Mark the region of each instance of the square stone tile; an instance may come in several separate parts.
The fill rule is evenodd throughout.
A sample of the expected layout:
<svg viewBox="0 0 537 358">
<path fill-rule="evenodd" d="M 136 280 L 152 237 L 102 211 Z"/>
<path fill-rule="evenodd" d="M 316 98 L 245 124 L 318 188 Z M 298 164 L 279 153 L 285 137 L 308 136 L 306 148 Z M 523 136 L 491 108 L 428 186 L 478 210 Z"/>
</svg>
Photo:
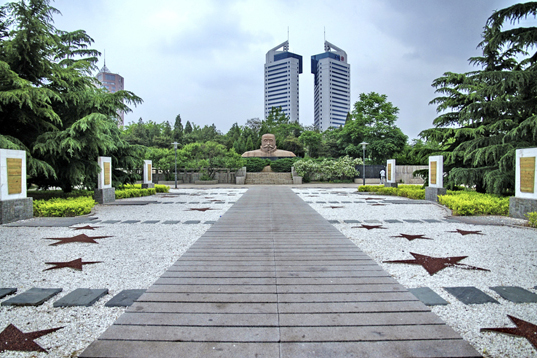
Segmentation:
<svg viewBox="0 0 537 358">
<path fill-rule="evenodd" d="M 351 201 L 342 201 L 340 202 L 346 204 L 351 203 Z"/>
<path fill-rule="evenodd" d="M 473 304 L 496 303 L 500 303 L 494 299 L 475 287 L 444 287 L 442 288 L 452 295 L 465 304 Z"/>
<path fill-rule="evenodd" d="M 109 301 L 104 306 L 111 307 L 129 307 L 147 290 L 143 289 L 127 289 L 129 290 L 124 290 L 120 292 L 116 295 Z"/>
<path fill-rule="evenodd" d="M 216 223 L 216 221 L 206 221 L 202 224 L 207 224 L 212 225 Z"/>
<path fill-rule="evenodd" d="M 141 223 L 144 224 L 155 224 L 161 221 L 159 220 L 148 220 Z"/>
<path fill-rule="evenodd" d="M 200 202 L 196 201 L 192 201 L 194 202 L 189 202 L 189 204 L 200 204 Z"/>
<path fill-rule="evenodd" d="M 237 202 L 235 201 L 229 201 L 228 204 L 234 204 Z"/>
<path fill-rule="evenodd" d="M 1 303 L 2 306 L 36 306 L 40 305 L 49 299 L 57 294 L 62 291 L 62 288 L 36 288 L 34 287 L 24 292 Z"/>
<path fill-rule="evenodd" d="M 103 224 L 115 224 L 121 222 L 121 220 L 106 220 L 101 222 Z"/>
<path fill-rule="evenodd" d="M 324 201 L 316 201 L 316 203 L 323 204 L 327 203 Z"/>
<path fill-rule="evenodd" d="M 353 203 L 365 203 L 365 201 L 353 201 Z"/>
<path fill-rule="evenodd" d="M 0 288 L 0 299 L 1 299 L 9 295 L 13 294 L 17 292 L 17 288 Z"/>
<path fill-rule="evenodd" d="M 422 221 L 421 220 L 409 219 L 403 219 L 404 222 L 411 223 L 422 223 Z"/>
<path fill-rule="evenodd" d="M 127 220 L 120 223 L 125 224 L 131 224 L 138 223 L 141 221 L 139 220 Z"/>
<path fill-rule="evenodd" d="M 360 223 L 360 221 L 358 220 L 344 220 L 343 219 L 344 223 L 352 224 L 356 223 Z"/>
<path fill-rule="evenodd" d="M 183 201 L 180 201 L 176 202 L 176 204 L 185 204 L 187 203 Z"/>
<path fill-rule="evenodd" d="M 98 300 L 105 295 L 108 294 L 108 289 L 91 289 L 79 288 L 70 293 L 54 303 L 53 306 L 56 307 L 62 307 L 83 306 L 88 307 L 94 304 Z"/>
<path fill-rule="evenodd" d="M 434 219 L 423 219 L 422 221 L 429 223 L 441 223 L 442 221 Z"/>
<path fill-rule="evenodd" d="M 402 223 L 402 221 L 395 219 L 385 219 L 384 221 L 387 223 Z"/>
<path fill-rule="evenodd" d="M 329 201 L 328 203 L 336 204 L 340 202 L 338 201 Z"/>
<path fill-rule="evenodd" d="M 188 220 L 183 223 L 184 224 L 198 224 L 201 222 L 198 220 Z"/>
<path fill-rule="evenodd" d="M 169 220 L 165 221 L 161 224 L 167 224 L 171 225 L 180 223 L 180 221 L 172 220 Z"/>
<path fill-rule="evenodd" d="M 408 289 L 412 294 L 426 305 L 429 306 L 442 305 L 446 305 L 449 303 L 431 289 L 427 287 L 421 287 L 419 288 L 414 288 Z"/>
<path fill-rule="evenodd" d="M 495 287 L 489 287 L 495 291 L 503 298 L 512 302 L 519 303 L 537 303 L 537 295 L 531 292 L 520 287 L 510 286 L 497 286 Z"/>
<path fill-rule="evenodd" d="M 382 223 L 381 221 L 377 220 L 364 220 L 364 222 L 369 223 Z"/>
<path fill-rule="evenodd" d="M 334 224 L 338 224 L 341 222 L 338 220 L 328 220 L 329 223 Z"/>
</svg>

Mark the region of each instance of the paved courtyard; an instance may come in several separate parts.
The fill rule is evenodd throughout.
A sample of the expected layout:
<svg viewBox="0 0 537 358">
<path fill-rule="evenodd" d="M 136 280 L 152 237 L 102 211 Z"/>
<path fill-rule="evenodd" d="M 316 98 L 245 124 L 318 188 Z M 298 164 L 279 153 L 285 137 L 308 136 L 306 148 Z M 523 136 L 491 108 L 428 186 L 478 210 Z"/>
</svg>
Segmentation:
<svg viewBox="0 0 537 358">
<path fill-rule="evenodd" d="M 77 356 L 89 346 L 83 356 L 104 356 L 93 352 L 118 338 L 124 340 L 120 350 L 124 356 L 135 356 L 124 349 L 149 339 L 152 355 L 162 348 L 170 356 L 254 356 L 257 352 L 263 356 L 363 356 L 368 350 L 379 356 L 448 356 L 474 356 L 478 354 L 493 357 L 536 357 L 536 351 L 526 339 L 489 332 L 479 332 L 479 328 L 514 327 L 507 314 L 537 324 L 537 304 L 531 301 L 537 282 L 535 230 L 521 227 L 462 223 L 449 217 L 449 212 L 434 204 L 400 198 L 361 195 L 353 188 L 320 187 L 316 188 L 256 187 L 232 188 L 183 189 L 147 198 L 127 199 L 144 205 L 98 206 L 94 215 L 79 223 L 47 219 L 49 227 L 0 227 L 1 261 L 0 288 L 18 288 L 17 293 L 0 298 L 2 304 L 31 288 L 62 288 L 60 292 L 37 307 L 0 306 L 0 330 L 12 323 L 24 332 L 65 327 L 36 340 L 52 357 Z M 415 259 L 410 252 L 435 257 L 469 256 L 455 266 L 446 268 L 431 276 L 421 265 L 386 262 Z M 80 288 L 108 289 L 108 293 L 88 307 L 54 307 L 54 303 Z M 144 292 L 130 308 L 105 306 L 111 299 L 127 289 Z M 72 237 L 81 233 L 91 236 L 110 236 L 94 240 L 99 244 L 78 242 L 49 246 L 56 241 L 43 239 Z M 84 265 L 81 271 L 65 268 L 43 271 L 52 267 L 45 262 L 67 262 L 78 258 L 95 264 Z M 165 342 L 192 341 L 171 355 Z M 15 357 L 48 356 L 44 353 L 19 353 L 5 351 L 0 356 Z M 428 333 L 440 342 L 433 347 L 422 337 Z M 246 210 L 237 205 L 243 197 L 251 201 Z M 294 200 L 289 208 L 277 205 L 290 197 Z M 482 294 L 493 300 L 486 303 L 475 303 Z M 66 224 L 76 227 L 93 226 L 95 230 L 74 230 Z M 147 356 L 142 348 L 135 348 L 139 356 Z M 461 342 L 456 350 L 447 348 L 455 342 Z M 469 265 L 490 271 L 468 270 Z M 405 235 L 424 237 L 410 240 Z M 38 218 L 22 224 L 38 223 Z M 470 349 L 461 336 L 474 347 Z M 460 231 L 475 231 L 464 235 Z"/>
</svg>

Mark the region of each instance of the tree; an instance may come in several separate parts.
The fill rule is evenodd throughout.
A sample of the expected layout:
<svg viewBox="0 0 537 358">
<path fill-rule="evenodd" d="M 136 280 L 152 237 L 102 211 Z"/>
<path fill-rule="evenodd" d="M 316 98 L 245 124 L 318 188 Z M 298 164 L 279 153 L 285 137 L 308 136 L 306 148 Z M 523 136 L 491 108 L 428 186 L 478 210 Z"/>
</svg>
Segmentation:
<svg viewBox="0 0 537 358">
<path fill-rule="evenodd" d="M 310 157 L 315 158 L 319 156 L 319 151 L 322 144 L 322 134 L 318 131 L 303 131 L 298 138 L 302 144 L 306 149 L 306 154 Z"/>
<path fill-rule="evenodd" d="M 348 155 L 355 158 L 361 158 L 363 154 L 363 150 L 360 143 L 364 141 L 368 143 L 367 152 L 372 163 L 380 164 L 391 158 L 399 152 L 404 146 L 407 140 L 407 136 L 403 134 L 399 128 L 395 126 L 399 109 L 387 100 L 387 96 L 372 92 L 368 94 L 364 93 L 360 94 L 360 100 L 355 103 L 351 114 L 352 120 L 347 121 L 345 125 L 338 133 L 338 146 Z"/>
<path fill-rule="evenodd" d="M 182 142 L 183 132 L 183 126 L 181 122 L 181 119 L 180 114 L 178 114 L 175 119 L 174 127 L 173 132 L 173 138 L 175 142 L 181 143 Z"/>
<path fill-rule="evenodd" d="M 192 133 L 193 129 L 191 123 L 188 121 L 187 120 L 184 130 L 184 134 L 188 134 Z"/>
<path fill-rule="evenodd" d="M 436 127 L 424 131 L 419 135 L 440 144 L 436 154 L 444 154 L 445 171 L 449 172 L 447 184 L 452 185 L 462 184 L 475 187 L 478 192 L 501 193 L 513 193 L 515 179 L 515 149 L 534 146 L 537 139 L 537 89 L 535 85 L 537 78 L 537 52 L 527 53 L 537 44 L 537 27 L 502 29 L 506 22 L 516 23 L 523 17 L 537 14 L 537 3 L 530 2 L 511 6 L 494 13 L 487 21 L 483 34 L 483 40 L 479 45 L 482 51 L 482 56 L 469 59 L 471 63 L 481 67 L 481 70 L 460 74 L 448 72 L 433 82 L 433 87 L 440 96 L 432 100 L 440 114 L 433 122 Z"/>
<path fill-rule="evenodd" d="M 132 147 L 120 138 L 120 131 L 117 126 L 118 112 L 130 112 L 129 104 L 139 104 L 142 100 L 129 91 L 109 92 L 96 86 L 97 82 L 91 75 L 97 61 L 98 51 L 88 48 L 94 41 L 82 30 L 67 32 L 56 29 L 53 25 L 53 15 L 60 12 L 49 5 L 49 0 L 32 0 L 28 4 L 24 1 L 4 5 L 0 9 L 0 109 L 2 113 L 0 119 L 0 147 L 27 151 L 29 183 L 36 183 L 43 186 L 55 185 L 68 192 L 76 185 L 84 184 L 92 188 L 95 184 L 98 171 L 97 157 L 101 155 L 113 156 L 113 166 L 127 170 L 135 167 L 140 160 L 138 148 Z M 126 179 L 126 175 L 114 172 L 114 181 Z"/>
</svg>

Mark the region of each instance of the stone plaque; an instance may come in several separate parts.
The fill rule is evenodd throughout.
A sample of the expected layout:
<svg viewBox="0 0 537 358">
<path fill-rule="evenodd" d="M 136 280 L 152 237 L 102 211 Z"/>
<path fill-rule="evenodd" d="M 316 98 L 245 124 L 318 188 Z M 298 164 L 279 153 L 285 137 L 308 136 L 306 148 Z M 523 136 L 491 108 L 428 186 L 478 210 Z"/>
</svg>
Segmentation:
<svg viewBox="0 0 537 358">
<path fill-rule="evenodd" d="M 528 193 L 534 193 L 535 187 L 534 189 L 535 177 L 535 157 L 520 157 L 520 191 Z"/>
<path fill-rule="evenodd" d="M 103 163 L 104 167 L 104 185 L 110 185 L 111 183 L 111 177 L 110 162 L 105 162 Z"/>
<path fill-rule="evenodd" d="M 430 180 L 431 184 L 436 184 L 437 182 L 437 162 L 435 161 L 431 161 L 430 164 L 430 174 L 429 172 Z"/>
<path fill-rule="evenodd" d="M 151 163 L 147 165 L 147 181 L 150 182 L 152 181 L 152 165 Z"/>
<path fill-rule="evenodd" d="M 390 181 L 392 180 L 392 165 L 393 164 L 389 163 L 386 165 L 388 166 L 387 173 L 387 180 Z"/>
<path fill-rule="evenodd" d="M 22 159 L 18 158 L 6 158 L 7 162 L 8 176 L 7 180 L 8 184 L 8 195 L 14 194 L 18 194 L 22 193 Z"/>
</svg>

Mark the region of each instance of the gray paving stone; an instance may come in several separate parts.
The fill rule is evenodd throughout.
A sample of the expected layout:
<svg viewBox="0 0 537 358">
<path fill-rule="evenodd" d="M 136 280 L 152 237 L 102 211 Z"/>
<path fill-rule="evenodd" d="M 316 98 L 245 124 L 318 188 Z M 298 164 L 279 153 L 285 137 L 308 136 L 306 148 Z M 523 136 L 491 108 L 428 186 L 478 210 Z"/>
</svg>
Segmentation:
<svg viewBox="0 0 537 358">
<path fill-rule="evenodd" d="M 103 224 L 115 224 L 121 222 L 121 220 L 106 220 L 101 222 Z"/>
<path fill-rule="evenodd" d="M 328 203 L 339 203 L 339 201 L 328 201 Z"/>
<path fill-rule="evenodd" d="M 387 223 L 402 223 L 402 221 L 395 219 L 385 219 L 384 221 Z"/>
<path fill-rule="evenodd" d="M 369 223 L 383 223 L 379 220 L 364 220 L 364 222 Z"/>
<path fill-rule="evenodd" d="M 189 202 L 188 204 L 198 204 L 201 202 L 195 201 L 191 201 L 193 202 Z"/>
<path fill-rule="evenodd" d="M 353 201 L 353 203 L 365 203 L 365 201 Z"/>
<path fill-rule="evenodd" d="M 431 289 L 427 287 L 422 287 L 418 288 L 412 288 L 408 289 L 409 291 L 427 306 L 444 305 L 449 304 L 444 299 Z"/>
<path fill-rule="evenodd" d="M 424 223 L 420 220 L 410 219 L 403 219 L 404 222 L 411 223 Z"/>
<path fill-rule="evenodd" d="M 36 306 L 40 305 L 49 299 L 57 294 L 63 290 L 60 288 L 32 288 L 22 293 L 1 303 L 2 306 Z"/>
<path fill-rule="evenodd" d="M 498 286 L 494 287 L 489 287 L 495 291 L 503 298 L 512 302 L 519 303 L 533 303 L 537 302 L 537 295 L 531 292 L 520 287 L 508 286 Z"/>
<path fill-rule="evenodd" d="M 0 288 L 0 299 L 1 299 L 9 295 L 13 294 L 17 292 L 17 288 Z"/>
<path fill-rule="evenodd" d="M 169 220 L 165 221 L 161 224 L 168 224 L 173 225 L 171 224 L 176 224 L 180 223 L 180 221 L 172 220 Z"/>
<path fill-rule="evenodd" d="M 174 204 L 174 202 L 172 201 L 167 201 L 163 202 L 160 203 L 164 204 Z"/>
<path fill-rule="evenodd" d="M 237 202 L 235 201 L 229 201 L 228 204 L 234 204 Z"/>
<path fill-rule="evenodd" d="M 323 204 L 327 202 L 323 201 L 316 201 L 316 203 L 318 203 Z"/>
<path fill-rule="evenodd" d="M 441 220 L 431 219 L 421 219 L 424 221 L 428 223 L 439 223 L 443 222 Z"/>
<path fill-rule="evenodd" d="M 202 224 L 207 224 L 212 225 L 216 223 L 216 221 L 206 221 Z"/>
<path fill-rule="evenodd" d="M 341 203 L 343 203 L 348 204 L 353 202 L 350 201 L 341 201 Z"/>
<path fill-rule="evenodd" d="M 343 220 L 343 222 L 348 224 L 361 223 L 359 222 L 361 221 L 352 219 L 350 220 Z"/>
<path fill-rule="evenodd" d="M 176 202 L 176 204 L 185 204 L 187 203 L 183 201 L 180 201 Z"/>
<path fill-rule="evenodd" d="M 143 289 L 127 289 L 129 290 L 124 290 L 120 292 L 116 295 L 109 301 L 104 306 L 111 307 L 129 307 L 147 290 Z"/>
<path fill-rule="evenodd" d="M 338 224 L 341 222 L 338 220 L 329 220 L 327 221 L 331 224 Z"/>
<path fill-rule="evenodd" d="M 459 300 L 465 304 L 473 304 L 496 303 L 500 303 L 494 299 L 478 289 L 474 287 L 443 287 L 443 289 L 454 296 Z"/>
<path fill-rule="evenodd" d="M 144 224 L 155 224 L 161 221 L 159 220 L 148 220 L 141 223 Z"/>
<path fill-rule="evenodd" d="M 102 297 L 108 294 L 108 289 L 92 289 L 80 288 L 73 291 L 59 300 L 53 303 L 53 307 L 60 307 L 83 306 L 88 307 L 94 304 L 98 300 Z"/>
<path fill-rule="evenodd" d="M 184 222 L 182 223 L 184 224 L 199 224 L 200 222 L 200 220 L 188 220 Z"/>
<path fill-rule="evenodd" d="M 123 224 L 131 224 L 138 223 L 141 221 L 139 220 L 127 220 L 120 222 Z"/>
</svg>

